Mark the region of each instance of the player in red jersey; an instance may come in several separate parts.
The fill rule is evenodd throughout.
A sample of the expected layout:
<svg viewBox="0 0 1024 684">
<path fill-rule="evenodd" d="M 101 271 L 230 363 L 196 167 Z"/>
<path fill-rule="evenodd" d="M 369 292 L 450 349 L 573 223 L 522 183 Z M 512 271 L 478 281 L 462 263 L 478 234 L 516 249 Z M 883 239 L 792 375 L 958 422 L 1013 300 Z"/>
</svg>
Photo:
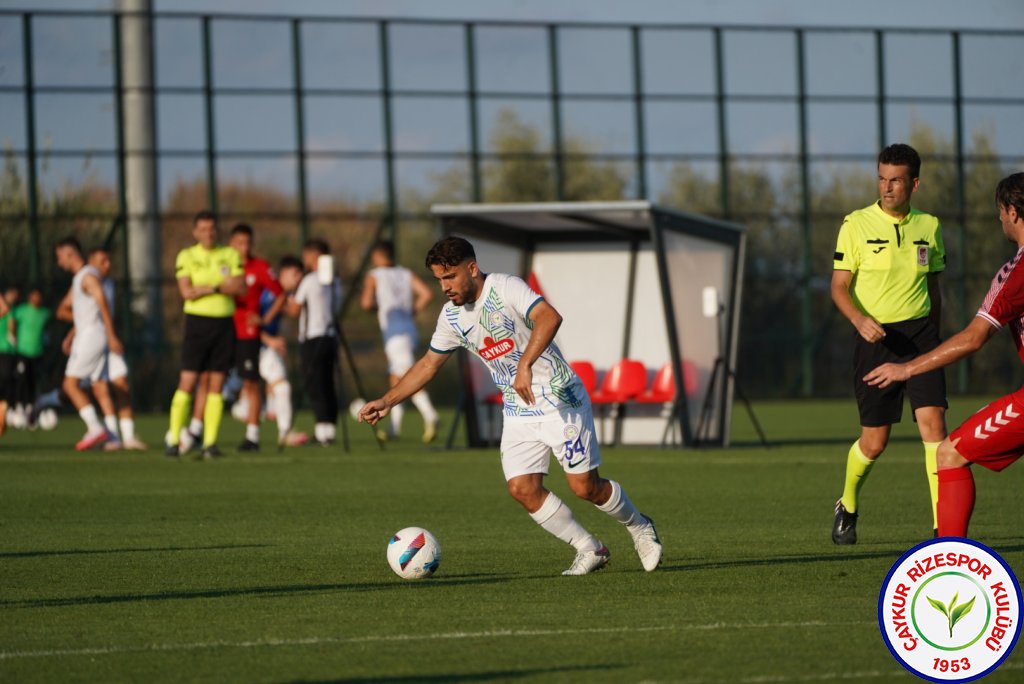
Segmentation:
<svg viewBox="0 0 1024 684">
<path fill-rule="evenodd" d="M 230 233 L 229 246 L 239 253 L 247 288 L 245 295 L 235 298 L 234 322 L 237 340 L 236 355 L 236 369 L 243 382 L 241 394 L 248 402 L 245 438 L 237 450 L 244 452 L 254 452 L 259 450 L 259 421 L 261 402 L 259 383 L 260 332 L 262 327 L 277 316 L 284 303 L 283 291 L 268 262 L 252 254 L 253 230 L 248 224 L 237 224 Z M 260 300 L 264 290 L 269 290 L 277 299 L 264 315 L 260 315 Z"/>
<path fill-rule="evenodd" d="M 968 326 L 933 350 L 903 364 L 883 364 L 865 376 L 865 381 L 883 388 L 893 382 L 903 381 L 915 375 L 948 365 L 975 352 L 1003 327 L 1008 327 L 1019 355 L 1024 362 L 1024 225 L 1024 173 L 1016 173 L 1001 180 L 996 188 L 995 198 L 1004 235 L 1019 248 L 1017 252 L 997 273 L 977 315 Z M 993 401 L 969 418 L 940 444 L 937 456 L 939 487 L 938 510 L 938 536 L 966 536 L 975 500 L 975 483 L 969 466 L 976 463 L 998 473 L 1024 455 L 1024 387 Z"/>
</svg>

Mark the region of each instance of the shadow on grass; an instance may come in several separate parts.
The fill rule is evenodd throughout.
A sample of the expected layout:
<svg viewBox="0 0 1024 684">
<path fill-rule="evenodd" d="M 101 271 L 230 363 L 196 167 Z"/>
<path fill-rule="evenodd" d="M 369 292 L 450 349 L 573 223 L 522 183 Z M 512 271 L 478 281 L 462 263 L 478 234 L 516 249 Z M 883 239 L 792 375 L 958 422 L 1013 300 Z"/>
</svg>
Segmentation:
<svg viewBox="0 0 1024 684">
<path fill-rule="evenodd" d="M 907 547 L 895 547 L 870 551 L 852 552 L 845 552 L 838 549 L 832 553 L 826 554 L 822 553 L 801 555 L 795 555 L 688 563 L 684 562 L 660 566 L 659 571 L 669 572 L 720 569 L 742 567 L 757 567 L 802 564 L 837 562 L 847 563 L 852 561 L 890 558 L 894 561 L 919 541 L 909 542 Z M 992 548 L 1000 552 L 1017 552 L 1024 551 L 1024 542 L 1015 544 L 991 544 Z"/>
<path fill-rule="evenodd" d="M 242 549 L 267 548 L 269 544 L 228 544 L 224 545 L 216 545 L 187 547 L 181 546 L 129 548 L 95 549 L 38 550 L 34 551 L 14 551 L 0 552 L 0 559 L 26 558 L 60 556 L 135 553 L 179 552 Z"/>
<path fill-rule="evenodd" d="M 789 438 L 785 437 L 777 439 L 773 438 L 769 435 L 767 445 L 762 444 L 757 438 L 731 439 L 729 448 L 750 448 L 759 447 L 772 449 L 782 447 L 809 446 L 819 445 L 823 446 L 844 445 L 848 446 L 857 438 L 855 433 L 850 436 L 831 437 L 799 437 Z M 909 443 L 913 442 L 920 443 L 920 438 L 915 436 L 890 436 L 888 443 Z M 714 451 L 712 447 L 706 451 Z"/>
<path fill-rule="evenodd" d="M 580 672 L 599 670 L 604 671 L 622 669 L 623 665 L 619 664 L 611 665 L 603 664 L 601 665 L 589 665 L 567 666 L 518 670 L 502 670 L 468 673 L 451 673 L 432 675 L 419 674 L 413 675 L 360 677 L 339 679 L 292 680 L 287 684 L 390 684 L 459 682 L 482 682 L 498 680 L 504 681 L 541 675 L 556 675 L 561 673 Z"/>
<path fill-rule="evenodd" d="M 425 591 L 451 586 L 493 584 L 524 579 L 520 576 L 482 573 L 453 576 L 436 577 L 425 581 L 407 582 L 398 579 L 374 582 L 335 583 L 245 587 L 222 589 L 171 591 L 147 593 L 131 593 L 58 598 L 0 600 L 0 608 L 36 608 L 99 605 L 155 601 L 210 599 L 242 597 L 271 597 L 346 591 L 362 592 L 366 591 L 411 590 Z"/>
</svg>

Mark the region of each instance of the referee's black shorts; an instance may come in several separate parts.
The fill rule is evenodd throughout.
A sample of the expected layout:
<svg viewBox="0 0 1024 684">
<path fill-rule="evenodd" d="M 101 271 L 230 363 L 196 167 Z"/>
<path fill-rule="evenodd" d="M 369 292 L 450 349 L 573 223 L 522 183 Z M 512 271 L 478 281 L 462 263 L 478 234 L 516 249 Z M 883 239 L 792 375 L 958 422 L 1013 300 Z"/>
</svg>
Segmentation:
<svg viewBox="0 0 1024 684">
<path fill-rule="evenodd" d="M 181 365 L 182 370 L 198 372 L 208 371 L 227 373 L 232 368 L 236 343 L 233 318 L 229 316 L 221 318 L 210 317 L 186 314 L 182 348 Z"/>
<path fill-rule="evenodd" d="M 866 384 L 862 378 L 872 370 L 883 363 L 904 363 L 939 346 L 940 340 L 936 329 L 928 317 L 909 321 L 883 325 L 887 336 L 875 343 L 869 343 L 855 331 L 854 371 L 854 385 L 862 427 L 879 427 L 901 422 L 904 394 L 908 396 L 913 410 L 923 407 L 947 407 L 946 389 L 943 369 L 938 369 L 913 377 L 906 382 L 894 383 L 883 389 Z"/>
<path fill-rule="evenodd" d="M 252 339 L 238 339 L 236 344 L 235 367 L 238 374 L 243 380 L 259 381 L 260 377 L 259 368 L 260 347 L 261 343 L 257 337 Z"/>
</svg>

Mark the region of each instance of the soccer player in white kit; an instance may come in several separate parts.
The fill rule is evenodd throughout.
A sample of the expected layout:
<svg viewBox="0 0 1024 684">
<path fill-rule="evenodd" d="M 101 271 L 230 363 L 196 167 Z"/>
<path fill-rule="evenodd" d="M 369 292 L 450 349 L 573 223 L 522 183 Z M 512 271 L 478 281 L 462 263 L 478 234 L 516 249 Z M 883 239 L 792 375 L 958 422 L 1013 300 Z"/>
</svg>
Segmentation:
<svg viewBox="0 0 1024 684">
<path fill-rule="evenodd" d="M 93 267 L 86 264 L 80 245 L 74 237 L 68 237 L 57 243 L 55 250 L 58 266 L 73 274 L 71 289 L 71 302 L 75 332 L 65 373 L 63 389 L 87 426 L 87 434 L 75 445 L 78 451 L 87 450 L 107 440 L 108 432 L 84 390 L 80 386 L 80 381 L 87 378 L 91 381 L 93 394 L 98 396 L 107 391 L 105 376 L 110 351 L 123 354 L 124 349 L 113 327 L 113 322 L 102 287 L 100 273 Z"/>
<path fill-rule="evenodd" d="M 360 305 L 366 312 L 376 309 L 384 343 L 384 350 L 388 361 L 389 383 L 393 388 L 400 379 L 415 363 L 414 355 L 418 337 L 414 316 L 425 309 L 433 299 L 433 293 L 422 279 L 409 269 L 394 263 L 394 246 L 392 242 L 384 240 L 375 244 L 371 252 L 372 269 L 365 276 Z M 437 435 L 438 415 L 425 389 L 411 396 L 412 403 L 420 412 L 424 421 L 423 443 L 431 443 Z M 400 434 L 404 408 L 401 403 L 392 407 L 390 431 L 377 431 L 382 438 L 396 437 Z"/>
<path fill-rule="evenodd" d="M 627 527 L 645 571 L 653 571 L 660 563 L 663 551 L 653 520 L 639 512 L 618 483 L 599 477 L 600 457 L 589 396 L 553 341 L 562 319 L 558 312 L 519 278 L 503 274 L 484 274 L 479 268 L 471 243 L 454 235 L 437 242 L 428 253 L 426 262 L 450 301 L 442 309 L 428 352 L 383 397 L 367 403 L 359 413 L 360 420 L 375 424 L 396 405 L 424 387 L 456 349 L 463 347 L 485 362 L 504 397 L 504 423 L 501 444 L 501 460 L 509 492 L 544 530 L 576 548 L 576 558 L 563 575 L 583 575 L 604 567 L 611 557 L 608 548 L 580 525 L 569 508 L 542 484 L 553 452 L 565 472 L 569 487 L 579 496 Z"/>
</svg>

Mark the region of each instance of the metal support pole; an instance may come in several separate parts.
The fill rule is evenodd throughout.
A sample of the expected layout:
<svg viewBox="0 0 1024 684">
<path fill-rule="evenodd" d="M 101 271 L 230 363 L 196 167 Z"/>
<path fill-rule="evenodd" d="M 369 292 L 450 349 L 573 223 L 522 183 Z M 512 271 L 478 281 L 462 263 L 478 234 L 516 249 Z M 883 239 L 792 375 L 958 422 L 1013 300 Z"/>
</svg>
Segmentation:
<svg viewBox="0 0 1024 684">
<path fill-rule="evenodd" d="M 878 132 L 878 150 L 884 149 L 888 143 L 886 108 L 885 93 L 886 93 L 885 70 L 884 35 L 881 30 L 875 30 L 876 67 Z"/>
<path fill-rule="evenodd" d="M 647 152 L 645 130 L 643 89 L 643 73 L 641 34 L 639 26 L 632 26 L 631 35 L 633 66 L 633 90 L 635 129 L 636 153 L 635 159 L 637 178 L 637 197 L 641 199 L 647 199 L 648 193 L 648 185 L 646 161 Z"/>
<path fill-rule="evenodd" d="M 35 120 L 35 95 L 33 59 L 32 15 L 27 12 L 22 18 L 23 65 L 24 71 L 26 143 L 27 163 L 27 215 L 29 226 L 29 280 L 34 286 L 40 282 L 40 234 L 38 201 L 37 156 Z"/>
<path fill-rule="evenodd" d="M 718 134 L 719 186 L 721 216 L 728 218 L 731 214 L 729 154 L 726 113 L 725 79 L 724 66 L 724 49 L 722 29 L 716 27 L 713 31 L 714 60 L 715 70 L 715 97 L 717 114 Z"/>
<path fill-rule="evenodd" d="M 956 164 L 957 170 L 956 179 L 957 215 L 959 231 L 959 246 L 957 257 L 957 263 L 959 272 L 958 295 L 958 323 L 963 326 L 967 326 L 972 314 L 968 307 L 967 286 L 968 250 L 966 180 L 965 155 L 961 62 L 961 34 L 955 31 L 952 35 L 952 44 L 955 129 Z M 972 360 L 968 357 L 961 363 L 957 364 L 957 388 L 960 393 L 966 393 Z"/>
<path fill-rule="evenodd" d="M 478 203 L 482 201 L 483 193 L 483 187 L 481 175 L 478 107 L 475 56 L 475 41 L 474 28 L 472 24 L 466 23 L 465 28 L 465 51 L 469 129 L 471 200 Z"/>
<path fill-rule="evenodd" d="M 398 207 L 394 163 L 394 151 L 390 59 L 388 22 L 383 21 L 379 23 L 379 42 L 382 98 L 382 108 L 385 155 L 385 175 L 387 199 L 387 214 L 386 221 L 390 228 L 390 239 L 397 241 L 397 217 Z"/>
<path fill-rule="evenodd" d="M 120 16 L 116 14 L 112 16 L 111 28 L 114 57 L 113 63 L 115 124 L 116 128 L 116 154 L 118 215 L 115 221 L 115 231 L 119 229 L 121 236 L 121 259 L 120 266 L 122 285 L 122 296 L 116 301 L 116 309 L 120 309 L 121 321 L 128 320 L 131 299 L 130 286 L 126 293 L 125 288 L 130 282 L 130 258 L 128 241 L 125 136 L 125 120 L 124 105 L 125 93 L 123 73 L 124 69 L 123 58 L 123 39 Z M 121 325 L 122 340 L 131 346 L 133 334 L 131 326 Z M 110 313 L 115 316 L 115 310 Z"/>
<path fill-rule="evenodd" d="M 215 122 L 213 92 L 211 16 L 203 16 L 202 21 L 202 52 L 204 107 L 206 135 L 205 157 L 206 161 L 207 189 L 207 201 L 209 209 L 215 213 L 218 211 L 218 200 L 215 145 Z"/>
<path fill-rule="evenodd" d="M 291 22 L 291 32 L 293 71 L 293 98 L 294 102 L 297 188 L 297 196 L 300 220 L 300 230 L 301 244 L 305 243 L 309 236 L 309 217 L 305 138 L 303 69 L 302 60 L 301 29 L 300 20 L 294 18 Z"/>
<path fill-rule="evenodd" d="M 119 7 L 124 14 L 115 21 L 117 58 L 115 62 L 115 74 L 119 81 L 116 94 L 119 116 L 124 116 L 118 127 L 119 167 L 121 193 L 121 213 L 124 218 L 123 270 L 127 276 L 127 290 L 121 298 L 141 320 L 144 344 L 150 349 L 157 348 L 162 341 L 161 278 L 160 266 L 161 240 L 158 216 L 158 191 L 156 165 L 152 7 L 151 0 L 120 0 Z"/>
<path fill-rule="evenodd" d="M 796 42 L 798 115 L 801 194 L 801 238 L 800 301 L 800 339 L 801 383 L 800 392 L 802 396 L 809 397 L 813 395 L 814 379 L 812 333 L 812 320 L 810 283 L 812 272 L 811 210 L 812 212 L 807 121 L 806 65 L 804 31 L 799 29 L 795 31 Z"/>
<path fill-rule="evenodd" d="M 550 79 L 552 119 L 552 143 L 554 163 L 555 198 L 560 201 L 565 199 L 565 173 L 563 137 L 560 101 L 561 96 L 559 74 L 557 27 L 553 25 L 548 25 L 548 50 Z"/>
</svg>

